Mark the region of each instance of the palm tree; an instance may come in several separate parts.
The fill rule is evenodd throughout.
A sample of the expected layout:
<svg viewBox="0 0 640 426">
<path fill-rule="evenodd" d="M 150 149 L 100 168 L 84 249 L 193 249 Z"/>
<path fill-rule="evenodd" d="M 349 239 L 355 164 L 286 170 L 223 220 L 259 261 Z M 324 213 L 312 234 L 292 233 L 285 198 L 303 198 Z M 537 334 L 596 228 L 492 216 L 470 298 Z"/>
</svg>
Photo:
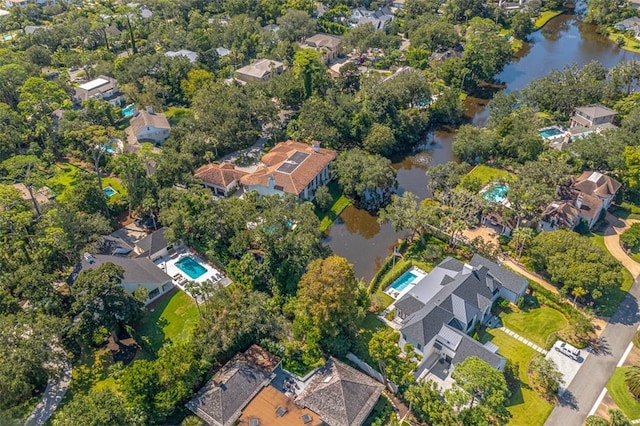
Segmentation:
<svg viewBox="0 0 640 426">
<path fill-rule="evenodd" d="M 625 374 L 625 382 L 629 391 L 635 398 L 640 399 L 640 366 L 632 366 Z"/>
<path fill-rule="evenodd" d="M 197 310 L 200 317 L 202 316 L 198 299 L 202 294 L 202 292 L 199 284 L 193 281 L 189 281 L 184 284 L 184 288 L 189 295 L 193 298 L 196 304 Z"/>
</svg>

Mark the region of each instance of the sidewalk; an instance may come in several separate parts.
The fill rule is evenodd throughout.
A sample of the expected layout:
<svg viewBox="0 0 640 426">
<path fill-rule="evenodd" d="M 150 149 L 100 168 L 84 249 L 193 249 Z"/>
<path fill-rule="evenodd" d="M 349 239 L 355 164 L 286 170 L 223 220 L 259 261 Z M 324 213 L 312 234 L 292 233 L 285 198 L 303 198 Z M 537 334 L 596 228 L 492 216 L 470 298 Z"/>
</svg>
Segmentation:
<svg viewBox="0 0 640 426">
<path fill-rule="evenodd" d="M 548 290 L 556 294 L 559 294 L 557 287 L 553 285 L 537 274 L 529 271 L 511 259 L 508 258 L 503 261 L 502 265 L 506 266 L 510 268 L 516 272 L 524 276 L 528 279 L 536 282 L 543 287 Z"/>
<path fill-rule="evenodd" d="M 49 381 L 40 401 L 29 416 L 26 422 L 26 426 L 40 426 L 45 424 L 53 414 L 62 400 L 68 389 L 72 375 L 72 364 L 67 360 L 62 367 L 62 371 L 60 377 L 54 380 Z"/>
<path fill-rule="evenodd" d="M 528 346 L 540 353 L 544 355 L 547 355 L 548 351 L 542 348 L 530 341 L 521 336 L 507 328 L 503 326 L 499 328 L 499 329 L 504 332 Z"/>
</svg>

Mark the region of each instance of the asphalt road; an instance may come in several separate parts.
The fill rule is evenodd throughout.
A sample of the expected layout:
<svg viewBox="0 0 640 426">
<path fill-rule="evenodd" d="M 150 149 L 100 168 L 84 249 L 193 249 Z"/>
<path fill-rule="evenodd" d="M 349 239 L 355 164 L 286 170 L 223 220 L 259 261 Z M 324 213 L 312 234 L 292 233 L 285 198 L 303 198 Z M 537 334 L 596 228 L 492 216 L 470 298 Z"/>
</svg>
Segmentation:
<svg viewBox="0 0 640 426">
<path fill-rule="evenodd" d="M 638 311 L 638 300 L 640 300 L 640 285 L 638 279 L 633 286 L 601 335 L 599 347 L 594 349 L 583 365 L 563 396 L 561 401 L 554 409 L 544 425 L 550 426 L 581 426 L 609 379 L 637 329 L 640 322 L 640 315 Z"/>
</svg>

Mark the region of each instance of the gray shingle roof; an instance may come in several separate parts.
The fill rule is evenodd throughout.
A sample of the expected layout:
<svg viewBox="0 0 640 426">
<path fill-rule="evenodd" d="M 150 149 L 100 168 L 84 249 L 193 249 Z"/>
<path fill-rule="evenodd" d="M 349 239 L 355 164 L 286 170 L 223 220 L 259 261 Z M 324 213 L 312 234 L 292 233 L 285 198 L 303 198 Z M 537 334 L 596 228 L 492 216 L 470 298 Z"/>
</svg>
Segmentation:
<svg viewBox="0 0 640 426">
<path fill-rule="evenodd" d="M 436 336 L 442 325 L 450 322 L 454 318 L 454 314 L 434 304 L 429 304 L 424 308 L 411 316 L 405 320 L 400 332 L 411 340 L 423 346 L 432 340 Z"/>
<path fill-rule="evenodd" d="M 425 304 L 411 295 L 412 294 L 406 293 L 401 299 L 397 301 L 394 305 L 397 310 L 402 312 L 406 315 L 410 315 L 416 312 L 425 307 Z"/>
<path fill-rule="evenodd" d="M 376 403 L 384 387 L 381 383 L 345 364 L 331 357 L 327 363 L 313 378 L 297 399 L 297 403 L 317 413 L 323 421 L 332 426 L 359 426 L 364 422 Z"/>
<path fill-rule="evenodd" d="M 492 352 L 490 348 L 486 347 L 476 340 L 463 333 L 445 325 L 451 332 L 458 334 L 461 338 L 457 347 L 455 355 L 453 358 L 452 363 L 454 365 L 465 360 L 470 357 L 475 356 L 483 360 L 496 369 L 503 367 L 504 359 L 503 357 Z"/>
<path fill-rule="evenodd" d="M 528 284 L 527 280 L 519 275 L 507 269 L 502 267 L 494 262 L 475 253 L 470 262 L 471 265 L 475 267 L 483 266 L 488 269 L 493 277 L 499 281 L 500 285 L 512 291 L 517 294 L 520 294 L 522 288 Z"/>
<path fill-rule="evenodd" d="M 137 257 L 146 257 L 150 256 L 167 247 L 167 242 L 164 235 L 165 231 L 169 228 L 163 227 L 148 235 L 143 238 L 136 243 L 136 246 L 143 251 Z"/>
<path fill-rule="evenodd" d="M 152 284 L 152 283 L 163 284 L 172 280 L 168 275 L 147 258 L 130 258 L 121 256 L 105 255 L 92 255 L 90 263 L 86 258 L 82 258 L 81 265 L 82 270 L 87 269 L 97 269 L 103 264 L 111 262 L 116 265 L 121 266 L 124 270 L 123 283 Z"/>
</svg>

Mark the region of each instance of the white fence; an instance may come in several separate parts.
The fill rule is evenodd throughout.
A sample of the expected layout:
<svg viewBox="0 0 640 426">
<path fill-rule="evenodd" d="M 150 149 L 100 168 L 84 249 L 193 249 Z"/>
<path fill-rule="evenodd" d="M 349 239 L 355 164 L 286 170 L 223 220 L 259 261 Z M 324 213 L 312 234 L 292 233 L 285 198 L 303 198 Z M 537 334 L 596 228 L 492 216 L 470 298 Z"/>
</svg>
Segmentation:
<svg viewBox="0 0 640 426">
<path fill-rule="evenodd" d="M 382 374 L 366 363 L 358 358 L 357 356 L 352 353 L 348 353 L 346 358 L 354 363 L 363 371 L 370 376 L 381 383 L 385 384 L 384 378 Z M 387 388 L 395 394 L 398 390 L 397 386 L 393 383 L 387 380 Z"/>
</svg>

